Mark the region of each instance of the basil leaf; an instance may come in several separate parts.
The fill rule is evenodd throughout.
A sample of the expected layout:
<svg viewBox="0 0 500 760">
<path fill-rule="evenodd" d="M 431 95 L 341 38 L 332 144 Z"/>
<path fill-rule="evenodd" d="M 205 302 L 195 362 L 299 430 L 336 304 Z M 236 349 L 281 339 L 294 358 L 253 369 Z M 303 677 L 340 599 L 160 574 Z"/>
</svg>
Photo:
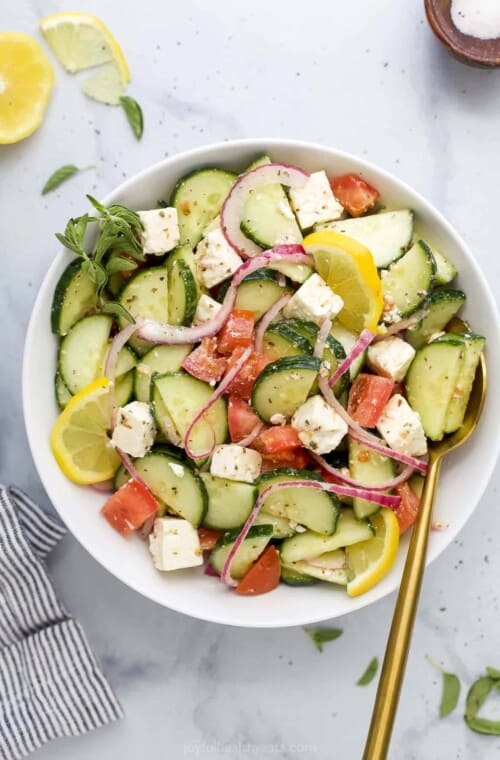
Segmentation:
<svg viewBox="0 0 500 760">
<path fill-rule="evenodd" d="M 144 122 L 142 109 L 138 103 L 132 98 L 128 96 L 120 96 L 120 103 L 124 110 L 129 123 L 136 138 L 140 140 L 143 134 Z"/>
<path fill-rule="evenodd" d="M 134 318 L 127 309 L 117 302 L 110 301 L 105 303 L 102 307 L 101 311 L 104 313 L 110 314 L 124 319 L 131 323 L 136 323 Z"/>
<path fill-rule="evenodd" d="M 446 717 L 454 711 L 458 703 L 461 687 L 459 678 L 454 674 L 446 672 L 438 662 L 427 656 L 427 660 L 440 672 L 442 673 L 443 679 L 442 695 L 441 700 L 439 714 L 440 718 Z"/>
<path fill-rule="evenodd" d="M 304 629 L 311 639 L 319 652 L 323 652 L 323 644 L 334 640 L 340 637 L 343 633 L 342 629 L 326 628 L 314 630 L 310 629 Z"/>
<path fill-rule="evenodd" d="M 361 686 L 368 685 L 372 681 L 376 674 L 378 670 L 378 664 L 379 666 L 378 658 L 374 657 L 370 662 L 362 675 L 355 684 Z"/>
<path fill-rule="evenodd" d="M 497 670 L 492 668 L 487 668 L 488 672 L 490 671 L 495 674 L 494 677 L 489 676 L 483 676 L 475 681 L 470 688 L 467 697 L 464 719 L 469 728 L 477 733 L 500 736 L 500 721 L 495 721 L 485 718 L 477 717 L 477 713 L 485 703 L 493 688 L 498 688 Z"/>
<path fill-rule="evenodd" d="M 81 170 L 80 168 L 71 164 L 61 166 L 47 180 L 42 189 L 42 196 L 54 190 Z"/>
<path fill-rule="evenodd" d="M 108 261 L 106 265 L 106 271 L 110 274 L 117 272 L 126 271 L 132 271 L 137 269 L 137 264 L 133 261 L 128 258 L 121 256 L 115 256 Z"/>
<path fill-rule="evenodd" d="M 497 669 L 489 666 L 487 666 L 486 669 L 487 674 L 491 679 L 496 680 L 494 681 L 500 680 L 500 670 Z"/>
</svg>

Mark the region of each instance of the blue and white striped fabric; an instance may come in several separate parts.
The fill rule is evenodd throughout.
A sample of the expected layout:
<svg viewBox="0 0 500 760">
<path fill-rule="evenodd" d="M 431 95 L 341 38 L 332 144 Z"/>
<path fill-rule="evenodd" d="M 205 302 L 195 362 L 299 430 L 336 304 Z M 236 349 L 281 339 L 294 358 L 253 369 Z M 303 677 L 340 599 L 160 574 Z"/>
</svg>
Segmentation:
<svg viewBox="0 0 500 760">
<path fill-rule="evenodd" d="M 0 485 L 0 759 L 15 760 L 24 757 L 50 740 L 62 736 L 74 736 L 104 725 L 121 717 L 124 713 L 90 650 L 81 626 L 69 614 L 57 598 L 42 561 L 66 532 L 61 524 L 48 516 L 20 490 Z"/>
</svg>

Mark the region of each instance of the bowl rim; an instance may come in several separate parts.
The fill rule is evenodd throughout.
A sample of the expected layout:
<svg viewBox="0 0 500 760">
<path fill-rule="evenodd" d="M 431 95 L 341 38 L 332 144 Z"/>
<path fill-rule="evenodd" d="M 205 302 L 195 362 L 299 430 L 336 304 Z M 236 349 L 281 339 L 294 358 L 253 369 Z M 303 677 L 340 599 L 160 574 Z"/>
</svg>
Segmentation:
<svg viewBox="0 0 500 760">
<path fill-rule="evenodd" d="M 398 588 L 397 582 L 392 583 L 389 589 L 382 588 L 380 584 L 372 590 L 370 600 L 363 603 L 363 596 L 352 598 L 352 609 L 332 615 L 308 616 L 297 617 L 291 622 L 254 622 L 229 620 L 222 615 L 214 615 L 195 612 L 179 603 L 166 602 L 127 579 L 122 578 L 111 562 L 95 555 L 91 543 L 74 533 L 57 507 L 51 493 L 50 479 L 44 475 L 33 439 L 29 394 L 32 382 L 27 369 L 37 326 L 36 315 L 46 297 L 52 279 L 51 274 L 60 267 L 61 257 L 67 254 L 61 245 L 57 254 L 45 273 L 32 309 L 25 338 L 22 372 L 22 402 L 24 422 L 29 446 L 38 476 L 55 509 L 79 544 L 102 566 L 123 584 L 149 599 L 167 608 L 204 621 L 239 627 L 260 628 L 274 628 L 313 624 L 351 613 L 377 602 Z M 496 304 L 485 277 L 468 246 L 450 223 L 434 205 L 407 183 L 376 164 L 349 152 L 315 142 L 301 140 L 259 137 L 220 141 L 179 152 L 150 165 L 122 182 L 102 199 L 103 204 L 109 204 L 139 181 L 164 168 L 168 171 L 169 164 L 173 161 L 188 159 L 195 163 L 197 159 L 207 153 L 228 150 L 229 146 L 236 150 L 252 149 L 256 151 L 270 152 L 273 148 L 312 151 L 327 151 L 334 157 L 356 164 L 379 175 L 385 180 L 412 195 L 435 216 L 437 220 L 465 255 L 477 276 L 483 297 L 488 301 L 488 307 L 496 317 L 496 329 L 499 334 L 500 318 Z M 426 567 L 430 565 L 453 541 L 477 508 L 494 471 L 500 452 L 500 435 L 496 435 L 494 443 L 495 450 L 489 466 L 483 475 L 472 506 L 463 512 L 447 531 L 447 541 L 427 552 Z"/>
</svg>

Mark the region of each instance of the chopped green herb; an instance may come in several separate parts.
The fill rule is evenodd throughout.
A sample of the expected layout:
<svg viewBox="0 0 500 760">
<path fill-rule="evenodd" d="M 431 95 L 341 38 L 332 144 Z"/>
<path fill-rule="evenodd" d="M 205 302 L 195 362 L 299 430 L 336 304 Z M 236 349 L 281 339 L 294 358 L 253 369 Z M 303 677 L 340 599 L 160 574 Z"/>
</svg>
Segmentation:
<svg viewBox="0 0 500 760">
<path fill-rule="evenodd" d="M 437 661 L 428 656 L 427 659 L 432 666 L 442 673 L 443 679 L 443 685 L 441 701 L 439 714 L 441 718 L 447 717 L 456 708 L 459 699 L 461 686 L 459 678 L 454 674 L 446 672 Z"/>
<path fill-rule="evenodd" d="M 373 680 L 378 670 L 379 661 L 378 663 L 378 657 L 374 657 L 370 662 L 362 675 L 355 684 L 359 686 L 364 686 L 369 684 Z"/>
<path fill-rule="evenodd" d="M 499 689 L 499 671 L 493 668 L 487 668 L 488 675 L 479 678 L 471 686 L 467 695 L 464 719 L 468 727 L 477 733 L 500 736 L 500 721 L 496 721 L 481 717 L 477 717 L 477 714 L 486 701 L 491 692 L 495 688 Z"/>
<path fill-rule="evenodd" d="M 491 666 L 487 666 L 486 668 L 487 674 L 490 678 L 496 681 L 496 680 L 500 680 L 500 670 L 492 667 Z"/>
<path fill-rule="evenodd" d="M 123 108 L 129 123 L 135 136 L 138 140 L 142 137 L 144 126 L 143 112 L 139 104 L 132 98 L 128 96 L 120 96 L 120 103 Z"/>
<path fill-rule="evenodd" d="M 63 165 L 50 176 L 42 188 L 42 196 L 54 190 L 77 173 L 96 167 L 93 165 L 81 168 L 71 164 L 67 165 Z"/>
<path fill-rule="evenodd" d="M 307 634 L 311 639 L 318 650 L 318 651 L 323 652 L 323 644 L 334 640 L 340 637 L 343 633 L 342 629 L 330 628 L 325 628 L 316 630 L 308 629 L 304 629 Z"/>
</svg>

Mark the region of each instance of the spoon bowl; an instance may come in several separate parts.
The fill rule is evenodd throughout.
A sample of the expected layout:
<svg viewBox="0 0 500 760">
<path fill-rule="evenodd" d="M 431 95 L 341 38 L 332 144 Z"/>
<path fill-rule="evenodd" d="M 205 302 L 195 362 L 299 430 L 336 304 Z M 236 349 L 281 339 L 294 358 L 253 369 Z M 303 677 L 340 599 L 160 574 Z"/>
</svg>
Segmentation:
<svg viewBox="0 0 500 760">
<path fill-rule="evenodd" d="M 472 66 L 490 68 L 500 66 L 500 38 L 492 39 L 481 39 L 462 33 L 454 24 L 451 15 L 451 0 L 425 0 L 425 8 L 428 21 L 435 35 L 453 55 L 463 62 Z"/>
</svg>

